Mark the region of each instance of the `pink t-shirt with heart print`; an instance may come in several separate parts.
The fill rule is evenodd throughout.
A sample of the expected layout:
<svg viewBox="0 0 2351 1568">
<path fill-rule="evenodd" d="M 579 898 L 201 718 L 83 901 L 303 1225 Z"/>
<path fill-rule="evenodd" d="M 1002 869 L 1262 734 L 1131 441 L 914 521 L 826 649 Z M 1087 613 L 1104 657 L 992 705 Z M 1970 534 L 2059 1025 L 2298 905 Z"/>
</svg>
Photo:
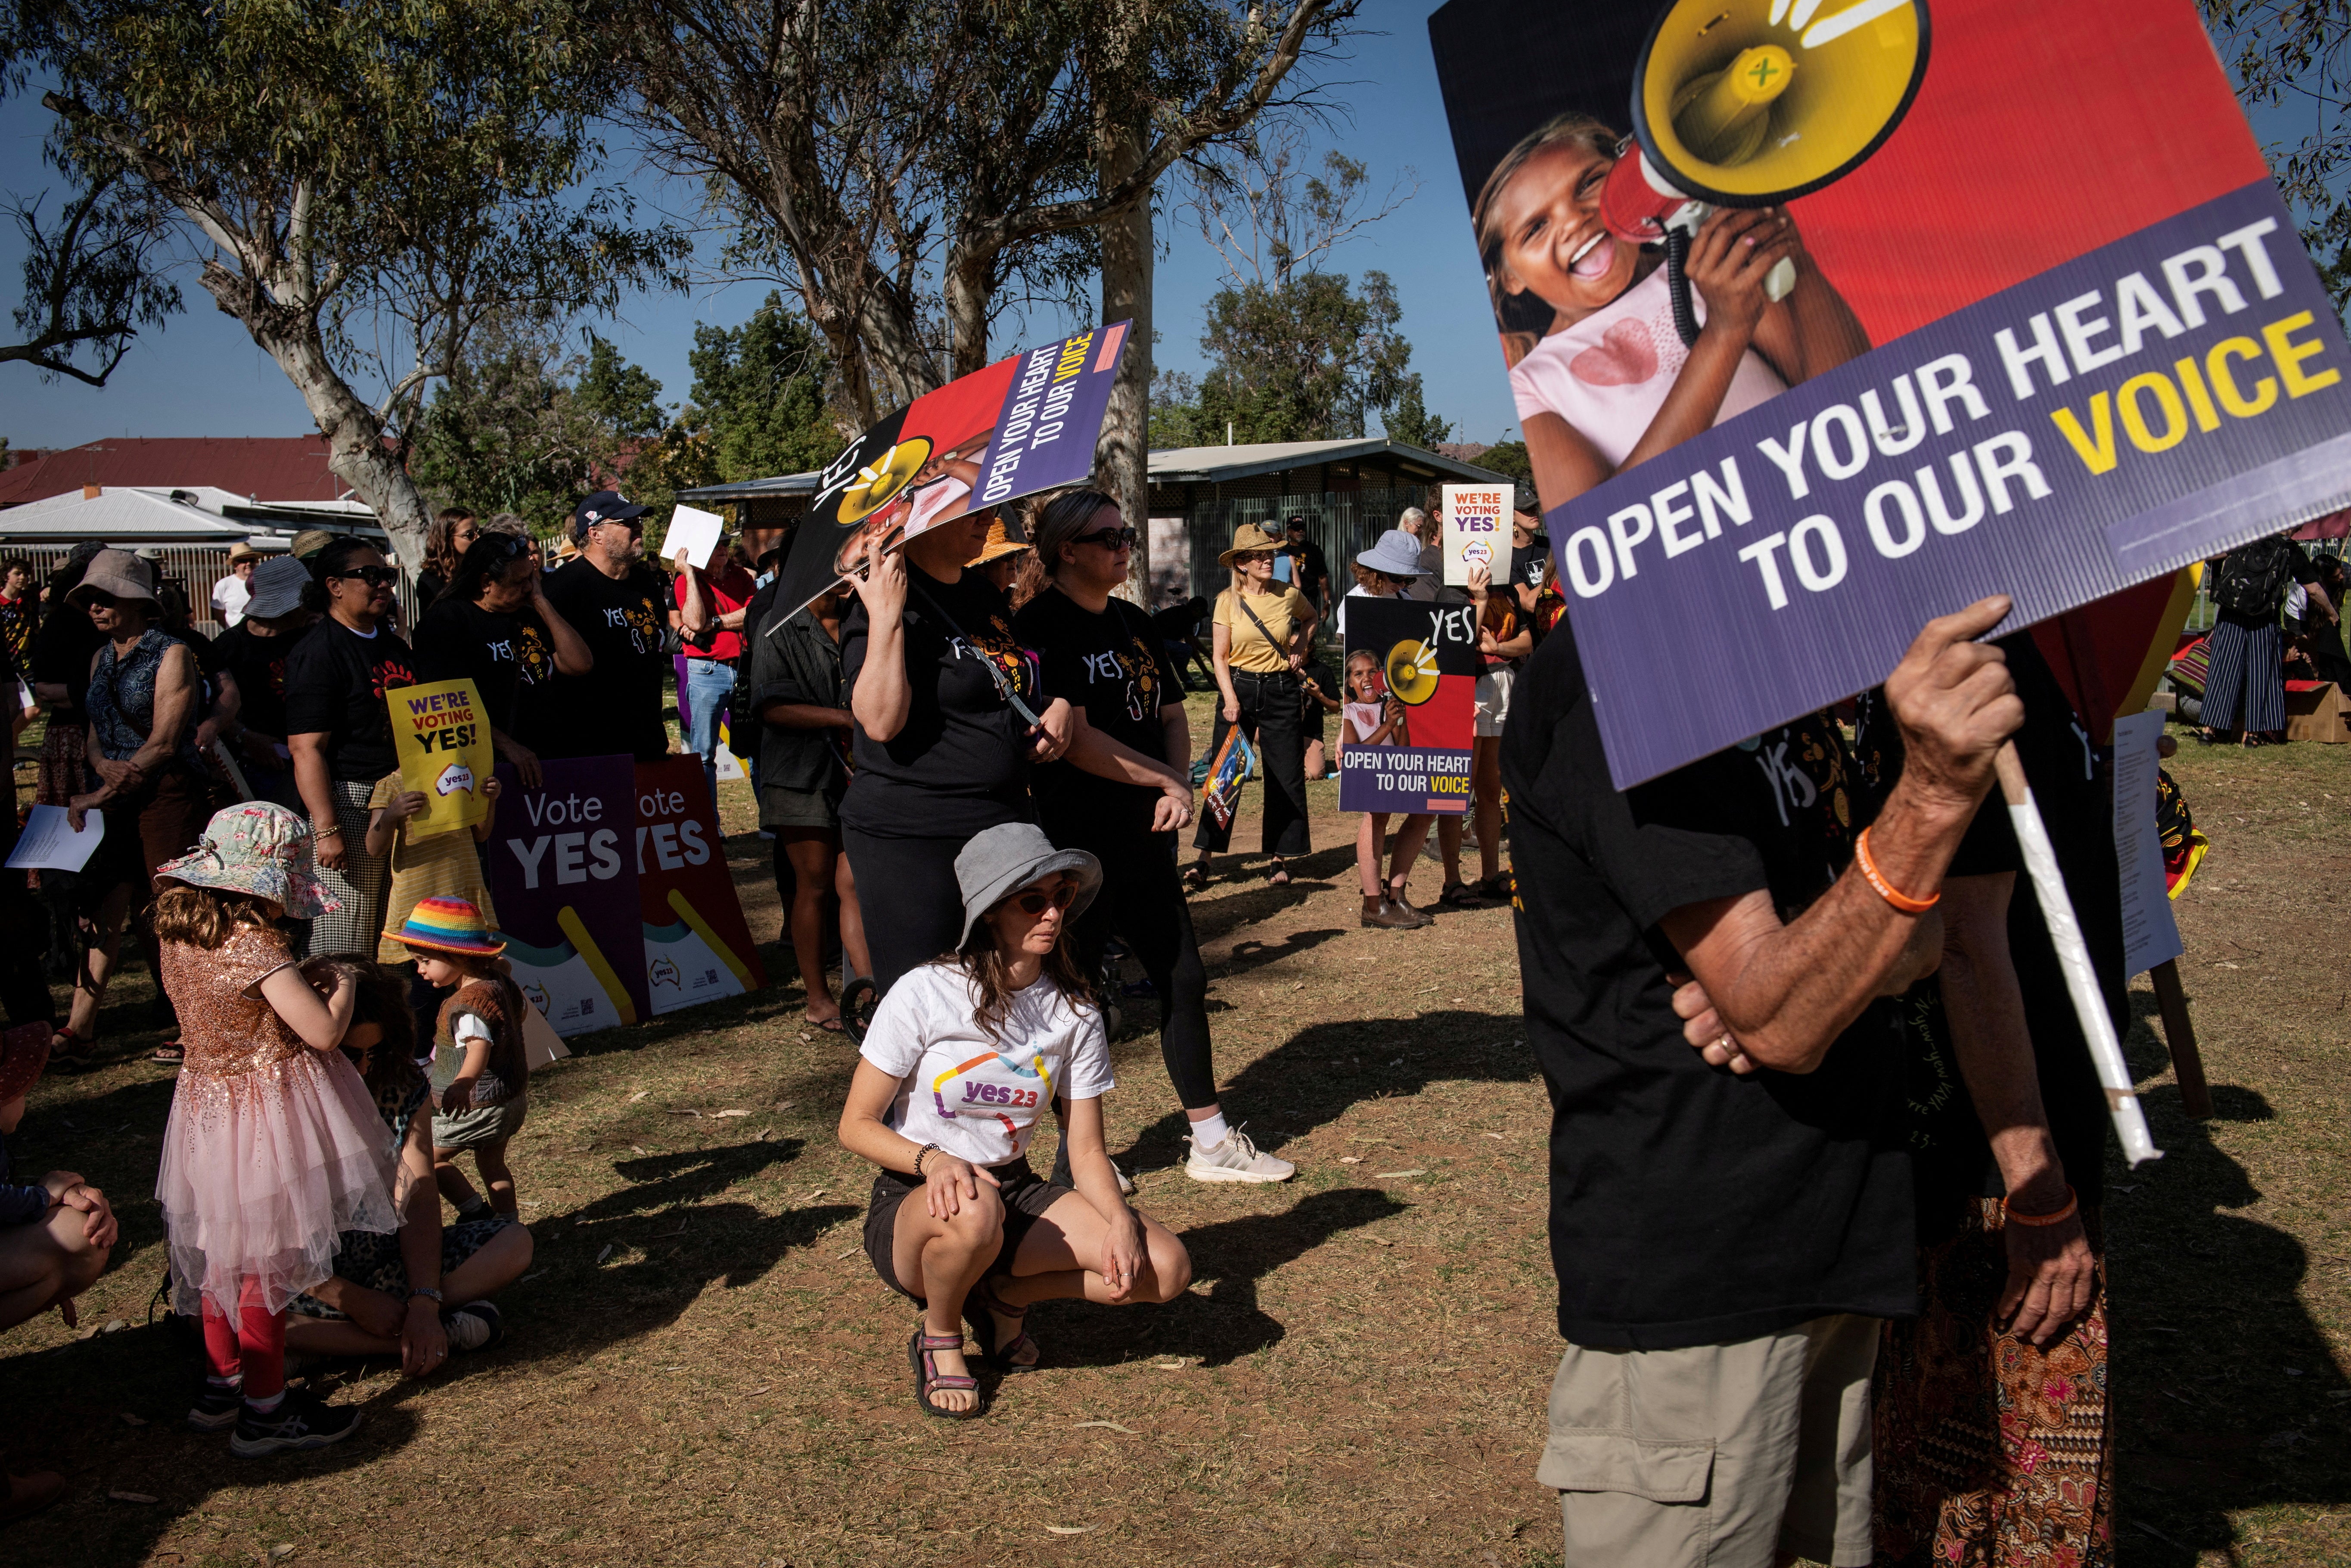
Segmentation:
<svg viewBox="0 0 2351 1568">
<path fill-rule="evenodd" d="M 1543 340 L 1510 372 L 1520 420 L 1543 412 L 1558 415 L 1589 441 L 1612 466 L 1619 465 L 1651 424 L 1688 354 L 1674 327 L 1665 270 L 1661 265 L 1609 305 Z M 1786 390 L 1782 379 L 1750 347 L 1736 370 L 1715 423 L 1722 423 Z M 1707 316 L 1703 298 L 1693 299 L 1701 324 Z"/>
</svg>

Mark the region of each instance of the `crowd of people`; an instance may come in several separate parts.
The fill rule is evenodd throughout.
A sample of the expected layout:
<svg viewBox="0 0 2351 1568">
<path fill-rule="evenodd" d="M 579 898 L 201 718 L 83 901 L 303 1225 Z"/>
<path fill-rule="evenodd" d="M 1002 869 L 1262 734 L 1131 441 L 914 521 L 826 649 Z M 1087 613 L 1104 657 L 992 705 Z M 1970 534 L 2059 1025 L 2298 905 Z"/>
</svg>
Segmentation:
<svg viewBox="0 0 2351 1568">
<path fill-rule="evenodd" d="M 250 1458 L 340 1441 L 358 1414 L 286 1389 L 286 1354 L 392 1354 L 418 1376 L 505 1333 L 494 1298 L 531 1260 L 507 1150 L 529 1108 L 522 995 L 507 974 L 474 832 L 413 839 L 382 693 L 422 679 L 472 678 L 500 757 L 530 787 L 548 759 L 671 752 L 666 696 L 714 788 L 724 748 L 745 754 L 813 1026 L 848 1036 L 847 989 L 873 996 L 838 1136 L 874 1168 L 864 1239 L 875 1274 L 922 1314 L 904 1348 L 914 1402 L 929 1416 L 972 1420 L 1050 1354 L 1028 1321 L 1040 1301 L 1165 1302 L 1191 1277 L 1184 1239 L 1134 1207 L 1102 1134 L 1113 1004 L 1155 998 L 1161 1056 L 1201 1183 L 1276 1183 L 1295 1167 L 1256 1145 L 1217 1089 L 1206 974 L 1188 903 L 1232 852 L 1232 825 L 1199 810 L 1196 764 L 1239 733 L 1257 754 L 1267 880 L 1290 885 L 1312 849 L 1309 780 L 1404 724 L 1369 655 L 1343 653 L 1351 602 L 1403 597 L 1468 605 L 1479 655 L 1468 810 L 1363 816 L 1353 840 L 1364 927 L 1421 931 L 1446 907 L 1515 906 L 1529 1044 L 1552 1092 L 1550 1238 L 1563 1340 L 1542 1460 L 1573 1562 L 1928 1561 L 2025 1535 L 2095 1562 L 2112 1550 L 2099 1189 L 2105 1108 L 2005 813 L 1980 810 L 2003 742 L 2025 755 L 2115 1015 L 2124 1017 L 2109 805 L 2066 696 L 2027 636 L 1980 642 L 2009 608 L 1996 598 L 1928 624 L 1883 687 L 1626 792 L 1614 789 L 1533 498 L 1522 498 L 1508 577 L 1443 585 L 1438 517 L 1415 507 L 1334 575 L 1299 518 L 1235 530 L 1226 587 L 1179 626 L 1122 598 L 1138 535 L 1111 495 L 1084 487 L 937 523 L 803 607 L 778 599 L 778 550 L 659 570 L 643 557 L 643 508 L 601 491 L 573 513 L 560 562 L 514 517 L 437 521 L 413 628 L 397 609 L 397 569 L 362 538 L 306 535 L 288 554 L 237 561 L 212 595 L 227 630 L 205 640 L 143 559 L 92 546 L 36 594 L 27 570 L 0 576 L 0 637 L 49 716 L 37 799 L 107 821 L 99 856 L 37 896 L 66 901 L 84 932 L 63 1021 L 22 942 L 0 943 L 0 1134 L 43 1069 L 87 1061 L 107 980 L 136 932 L 174 1015 L 179 1082 L 158 1176 L 177 1311 L 199 1325 L 205 1364 L 187 1419 Z M 0 1165 L 0 1326 L 74 1302 L 117 1239 L 110 1201 L 69 1170 L 22 1186 Z M 2247 547 L 2262 559 L 2217 568 L 2236 667 L 2267 669 L 2280 609 L 2331 622 L 2341 597 L 2304 554 Z M 1206 623 L 1216 697 L 1204 754 L 1186 716 L 1186 629 Z M 0 936 L 40 928 L 30 889 L 0 887 Z M 1061 1130 L 1051 1172 L 1032 1167 L 1029 1145 L 1049 1107 Z M 1426 907 L 1409 882 L 1432 839 L 1445 881 Z M 2258 731 L 2262 709 L 2220 708 L 2217 676 L 2206 722 Z M 52 1495 L 39 1477 L 12 1481 L 11 1512 Z"/>
</svg>

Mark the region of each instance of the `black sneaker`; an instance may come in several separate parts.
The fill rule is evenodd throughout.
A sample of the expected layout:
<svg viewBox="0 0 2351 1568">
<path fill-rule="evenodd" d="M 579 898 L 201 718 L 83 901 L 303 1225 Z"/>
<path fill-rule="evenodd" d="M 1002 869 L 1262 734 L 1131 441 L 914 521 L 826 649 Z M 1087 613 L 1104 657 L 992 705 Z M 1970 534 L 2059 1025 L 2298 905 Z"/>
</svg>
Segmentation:
<svg viewBox="0 0 2351 1568">
<path fill-rule="evenodd" d="M 442 1323 L 453 1350 L 462 1352 L 482 1351 L 494 1347 L 504 1338 L 500 1314 L 493 1303 L 480 1300 L 442 1314 Z"/>
<path fill-rule="evenodd" d="M 357 1406 L 330 1407 L 308 1392 L 289 1392 L 277 1410 L 265 1415 L 246 1406 L 242 1409 L 231 1444 L 231 1452 L 240 1458 L 260 1458 L 282 1451 L 314 1449 L 333 1444 L 350 1436 L 360 1425 L 361 1414 Z"/>
<path fill-rule="evenodd" d="M 201 1383 L 197 1398 L 185 1416 L 185 1424 L 190 1429 L 200 1432 L 215 1432 L 228 1428 L 236 1423 L 244 1404 L 240 1385 L 221 1385 L 206 1379 Z"/>
</svg>

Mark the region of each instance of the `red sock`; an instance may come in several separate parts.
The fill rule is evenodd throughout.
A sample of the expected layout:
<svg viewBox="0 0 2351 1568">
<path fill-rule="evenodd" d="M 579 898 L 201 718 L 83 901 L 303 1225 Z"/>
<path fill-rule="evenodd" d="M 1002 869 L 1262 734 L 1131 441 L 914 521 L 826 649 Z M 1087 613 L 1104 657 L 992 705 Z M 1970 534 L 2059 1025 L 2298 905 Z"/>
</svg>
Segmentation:
<svg viewBox="0 0 2351 1568">
<path fill-rule="evenodd" d="M 234 1382 L 243 1373 L 243 1392 L 249 1401 L 267 1400 L 283 1392 L 287 1312 L 265 1312 L 258 1281 L 244 1281 L 239 1298 L 239 1324 L 233 1328 L 225 1314 L 207 1298 L 203 1304 L 203 1325 L 206 1360 L 211 1376 L 223 1383 Z"/>
<path fill-rule="evenodd" d="M 247 1278 L 240 1291 L 240 1322 L 236 1334 L 244 1374 L 244 1395 L 248 1401 L 264 1401 L 283 1393 L 287 1313 L 284 1310 L 272 1313 L 264 1312 L 259 1281 Z"/>
</svg>

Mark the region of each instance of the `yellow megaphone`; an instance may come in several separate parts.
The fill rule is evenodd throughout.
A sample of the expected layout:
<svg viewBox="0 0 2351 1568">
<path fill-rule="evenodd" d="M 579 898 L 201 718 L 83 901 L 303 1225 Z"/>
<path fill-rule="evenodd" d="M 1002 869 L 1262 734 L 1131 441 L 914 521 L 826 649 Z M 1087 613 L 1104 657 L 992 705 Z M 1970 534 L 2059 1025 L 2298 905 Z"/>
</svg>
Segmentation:
<svg viewBox="0 0 2351 1568">
<path fill-rule="evenodd" d="M 1426 641 L 1407 640 L 1394 644 L 1384 664 L 1387 688 L 1406 706 L 1419 706 L 1427 702 L 1439 690 L 1439 676 L 1435 652 Z"/>
<path fill-rule="evenodd" d="M 927 437 L 914 436 L 895 444 L 879 462 L 860 470 L 852 482 L 844 490 L 837 509 L 838 521 L 844 526 L 852 525 L 882 509 L 896 497 L 920 471 L 931 454 L 932 444 Z"/>
<path fill-rule="evenodd" d="M 1698 331 L 1683 266 L 1690 238 L 1715 205 L 1769 206 L 1813 192 L 1851 172 L 1880 147 L 1907 110 L 1926 73 L 1929 32 L 1927 0 L 1673 0 L 1656 20 L 1635 66 L 1631 109 L 1634 130 L 1602 192 L 1601 217 L 1613 235 L 1635 244 L 1664 244 L 1677 328 L 1687 344 Z M 1768 296 L 1783 299 L 1795 282 L 1794 267 L 1784 259 L 1765 280 Z"/>
</svg>

